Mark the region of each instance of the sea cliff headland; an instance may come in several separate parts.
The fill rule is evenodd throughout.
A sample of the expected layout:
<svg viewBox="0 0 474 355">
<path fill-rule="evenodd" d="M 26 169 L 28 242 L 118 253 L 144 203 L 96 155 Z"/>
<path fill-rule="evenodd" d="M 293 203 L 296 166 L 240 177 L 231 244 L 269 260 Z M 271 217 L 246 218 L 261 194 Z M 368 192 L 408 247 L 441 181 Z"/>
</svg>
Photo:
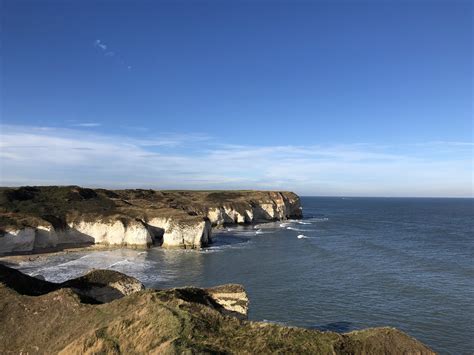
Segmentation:
<svg viewBox="0 0 474 355">
<path fill-rule="evenodd" d="M 270 354 L 274 353 L 313 354 L 434 354 L 429 348 L 415 339 L 394 328 L 374 328 L 340 334 L 245 320 L 248 307 L 248 297 L 241 285 L 226 285 L 205 289 L 189 287 L 161 290 L 145 289 L 138 280 L 114 271 L 106 270 L 95 270 L 81 277 L 58 284 L 25 275 L 16 270 L 0 264 L 0 353 L 115 354 L 163 353 L 170 354 L 193 353 L 207 353 Z"/>
<path fill-rule="evenodd" d="M 291 192 L 264 191 L 164 191 L 139 189 L 119 190 L 92 189 L 75 186 L 27 186 L 15 188 L 0 188 L 0 254 L 8 254 L 32 252 L 72 246 L 81 246 L 94 244 L 115 246 L 138 247 L 148 247 L 154 245 L 170 248 L 201 248 L 212 242 L 212 228 L 230 224 L 243 224 L 303 217 L 299 197 Z"/>
</svg>

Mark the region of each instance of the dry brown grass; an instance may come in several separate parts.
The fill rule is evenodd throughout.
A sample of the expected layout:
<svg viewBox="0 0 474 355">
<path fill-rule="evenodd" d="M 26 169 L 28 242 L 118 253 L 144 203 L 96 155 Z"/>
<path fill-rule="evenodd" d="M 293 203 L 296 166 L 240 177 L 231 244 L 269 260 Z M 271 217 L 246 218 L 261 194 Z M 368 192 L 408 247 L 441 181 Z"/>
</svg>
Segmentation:
<svg viewBox="0 0 474 355">
<path fill-rule="evenodd" d="M 343 334 L 324 332 L 257 322 L 245 321 L 225 316 L 208 300 L 205 291 L 195 288 L 141 291 L 105 304 L 89 304 L 82 301 L 72 289 L 64 288 L 53 290 L 42 289 L 40 296 L 29 296 L 13 290 L 11 282 L 9 288 L 5 282 L 0 283 L 0 353 L 17 353 L 108 354 L 171 353 L 214 353 L 263 354 L 280 353 L 303 354 L 432 354 L 431 350 L 411 337 L 393 328 L 377 328 Z"/>
</svg>

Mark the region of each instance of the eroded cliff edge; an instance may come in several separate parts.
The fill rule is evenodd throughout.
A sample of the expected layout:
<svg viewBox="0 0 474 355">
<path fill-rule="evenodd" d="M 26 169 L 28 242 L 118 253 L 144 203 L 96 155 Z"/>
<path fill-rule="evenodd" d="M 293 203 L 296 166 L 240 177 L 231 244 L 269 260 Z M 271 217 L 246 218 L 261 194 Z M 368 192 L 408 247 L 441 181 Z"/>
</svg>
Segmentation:
<svg viewBox="0 0 474 355">
<path fill-rule="evenodd" d="M 434 354 L 429 348 L 415 339 L 394 328 L 373 328 L 341 334 L 244 320 L 248 304 L 247 294 L 241 285 L 227 285 L 206 289 L 189 287 L 163 290 L 144 289 L 137 279 L 109 270 L 96 270 L 79 278 L 56 284 L 30 277 L 0 264 L 0 353 L 103 354 L 136 354 L 151 353 L 180 354 L 184 353 L 251 354 L 272 354 L 276 353 L 297 354 Z"/>
<path fill-rule="evenodd" d="M 76 186 L 44 186 L 38 187 L 0 188 L 0 253 L 30 252 L 66 246 L 93 244 L 146 247 L 153 245 L 168 247 L 198 248 L 208 245 L 211 241 L 212 228 L 228 224 L 283 220 L 291 218 L 301 218 L 302 212 L 299 197 L 291 192 L 263 191 L 178 191 L 89 189 Z"/>
</svg>

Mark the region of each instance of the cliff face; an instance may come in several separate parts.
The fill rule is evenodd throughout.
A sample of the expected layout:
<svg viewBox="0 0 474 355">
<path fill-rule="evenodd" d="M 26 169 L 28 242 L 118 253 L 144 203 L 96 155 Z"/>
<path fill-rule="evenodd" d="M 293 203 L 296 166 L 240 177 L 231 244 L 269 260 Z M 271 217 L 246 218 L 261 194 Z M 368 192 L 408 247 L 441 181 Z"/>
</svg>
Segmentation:
<svg viewBox="0 0 474 355">
<path fill-rule="evenodd" d="M 375 328 L 341 334 L 244 320 L 247 310 L 248 300 L 244 289 L 238 285 L 226 285 L 208 289 L 192 288 L 193 287 L 164 290 L 143 290 L 139 281 L 119 273 L 106 270 L 96 270 L 80 278 L 68 281 L 62 284 L 55 284 L 33 278 L 0 264 L 0 353 L 119 354 L 135 354 L 152 353 L 156 354 L 207 353 L 271 354 L 276 353 L 313 354 L 434 354 L 428 347 L 404 333 L 393 328 Z"/>
<path fill-rule="evenodd" d="M 302 218 L 302 212 L 299 198 L 296 194 L 289 192 L 253 192 L 252 194 L 236 197 L 234 201 L 211 204 L 207 209 L 206 214 L 210 221 L 215 225 L 222 225 L 228 223 L 249 223 L 262 221 L 281 220 L 292 218 Z"/>
<path fill-rule="evenodd" d="M 254 191 L 176 191 L 88 189 L 75 186 L 65 187 L 49 187 L 0 188 L 0 253 L 27 252 L 70 245 L 97 244 L 147 247 L 154 244 L 169 247 L 200 248 L 211 242 L 212 227 L 226 224 L 259 222 L 302 217 L 302 212 L 298 196 L 290 192 Z"/>
</svg>

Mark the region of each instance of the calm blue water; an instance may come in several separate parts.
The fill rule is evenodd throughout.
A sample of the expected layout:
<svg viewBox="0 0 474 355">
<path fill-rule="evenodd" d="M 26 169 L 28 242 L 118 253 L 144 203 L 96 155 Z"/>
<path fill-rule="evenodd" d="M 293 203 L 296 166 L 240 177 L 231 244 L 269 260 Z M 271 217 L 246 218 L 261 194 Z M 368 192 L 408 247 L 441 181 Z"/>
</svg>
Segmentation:
<svg viewBox="0 0 474 355">
<path fill-rule="evenodd" d="M 147 251 L 122 250 L 74 253 L 54 256 L 46 260 L 24 263 L 20 268 L 31 274 L 40 273 L 50 280 L 59 281 L 81 274 L 91 268 L 106 267 L 130 274 L 140 279 L 148 286 L 157 288 L 186 285 L 209 286 L 225 283 L 242 283 L 247 290 L 251 301 L 250 319 L 271 321 L 326 330 L 345 331 L 376 326 L 392 326 L 404 330 L 439 352 L 455 354 L 474 352 L 474 232 L 473 227 L 474 199 L 334 198 L 302 197 L 305 217 L 302 221 L 281 222 L 243 228 L 232 228 L 215 234 L 213 247 L 201 251 L 192 251 L 154 249 Z"/>
</svg>

